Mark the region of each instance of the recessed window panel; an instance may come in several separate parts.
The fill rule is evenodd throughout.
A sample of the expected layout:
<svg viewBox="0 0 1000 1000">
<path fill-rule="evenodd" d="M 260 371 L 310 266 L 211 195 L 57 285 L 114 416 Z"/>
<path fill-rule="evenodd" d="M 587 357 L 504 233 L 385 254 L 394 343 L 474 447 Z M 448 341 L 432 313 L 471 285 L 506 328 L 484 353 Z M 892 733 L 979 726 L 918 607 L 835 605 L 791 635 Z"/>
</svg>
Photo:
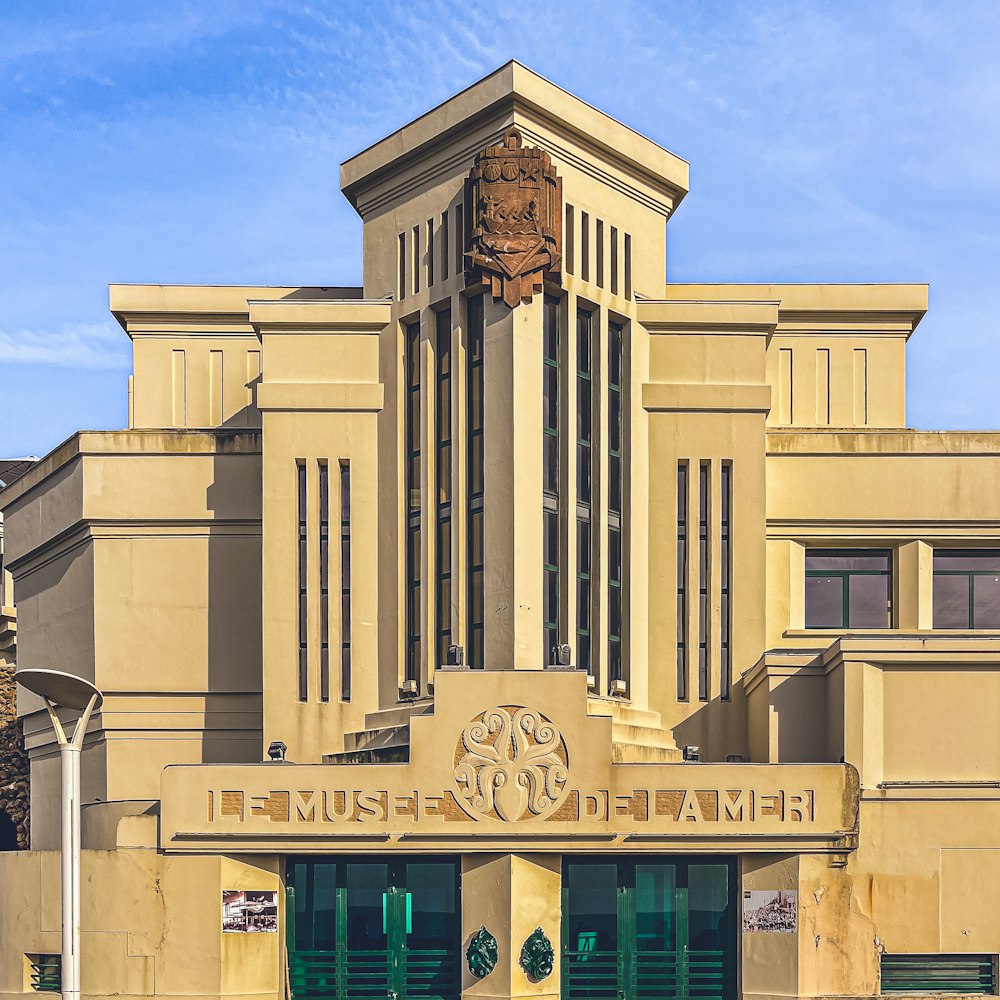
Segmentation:
<svg viewBox="0 0 1000 1000">
<path fill-rule="evenodd" d="M 1000 549 L 977 550 L 935 550 L 933 563 L 934 628 L 972 629 L 1000 629 Z"/>
<path fill-rule="evenodd" d="M 891 625 L 891 553 L 886 550 L 815 550 L 806 553 L 805 608 L 805 623 L 807 628 L 884 629 Z"/>
</svg>

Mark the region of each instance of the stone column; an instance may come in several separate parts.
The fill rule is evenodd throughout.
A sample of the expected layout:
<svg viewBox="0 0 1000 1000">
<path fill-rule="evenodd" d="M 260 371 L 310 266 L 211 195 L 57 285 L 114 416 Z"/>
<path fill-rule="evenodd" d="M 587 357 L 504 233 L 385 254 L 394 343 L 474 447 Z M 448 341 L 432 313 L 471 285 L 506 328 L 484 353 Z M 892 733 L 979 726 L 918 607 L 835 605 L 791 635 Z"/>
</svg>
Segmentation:
<svg viewBox="0 0 1000 1000">
<path fill-rule="evenodd" d="M 538 669 L 546 665 L 543 651 L 542 562 L 542 295 L 512 310 L 485 295 L 485 578 L 484 582 L 485 664 L 490 669 Z"/>
<path fill-rule="evenodd" d="M 518 997 L 536 1000 L 558 1000 L 560 987 L 561 895 L 561 855 L 494 854 L 463 857 L 462 898 L 462 1000 L 513 1000 Z M 553 972 L 539 981 L 526 973 L 520 962 L 522 946 L 539 926 L 551 942 L 555 958 Z M 497 939 L 499 960 L 492 972 L 479 980 L 470 973 L 465 957 L 469 941 L 483 926 Z"/>
</svg>

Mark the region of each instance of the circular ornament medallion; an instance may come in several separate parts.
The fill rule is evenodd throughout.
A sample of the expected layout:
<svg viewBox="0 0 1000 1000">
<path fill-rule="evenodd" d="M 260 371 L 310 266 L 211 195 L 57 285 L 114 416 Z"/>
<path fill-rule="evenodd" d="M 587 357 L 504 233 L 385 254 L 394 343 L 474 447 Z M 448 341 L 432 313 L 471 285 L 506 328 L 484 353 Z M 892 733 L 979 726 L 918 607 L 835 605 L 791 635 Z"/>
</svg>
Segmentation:
<svg viewBox="0 0 1000 1000">
<path fill-rule="evenodd" d="M 532 819 L 544 819 L 556 810 L 568 794 L 568 751 L 562 735 L 549 719 L 536 710 L 525 706 L 505 705 L 488 709 L 472 720 L 464 729 L 455 749 L 454 774 L 461 804 L 470 815 L 510 822 Z"/>
</svg>

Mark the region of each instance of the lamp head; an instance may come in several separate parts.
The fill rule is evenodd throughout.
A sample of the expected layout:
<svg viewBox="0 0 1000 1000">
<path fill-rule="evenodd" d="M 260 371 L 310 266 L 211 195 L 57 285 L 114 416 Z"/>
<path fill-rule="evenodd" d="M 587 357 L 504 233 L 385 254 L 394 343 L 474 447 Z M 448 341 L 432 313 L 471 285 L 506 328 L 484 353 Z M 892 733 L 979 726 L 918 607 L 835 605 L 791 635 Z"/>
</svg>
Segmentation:
<svg viewBox="0 0 1000 1000">
<path fill-rule="evenodd" d="M 103 701 L 103 695 L 92 683 L 76 675 L 60 671 L 38 668 L 26 668 L 15 672 L 14 680 L 33 693 L 47 699 L 55 705 L 78 711 L 86 709 L 92 698 L 96 696 L 95 709 L 99 708 Z"/>
</svg>

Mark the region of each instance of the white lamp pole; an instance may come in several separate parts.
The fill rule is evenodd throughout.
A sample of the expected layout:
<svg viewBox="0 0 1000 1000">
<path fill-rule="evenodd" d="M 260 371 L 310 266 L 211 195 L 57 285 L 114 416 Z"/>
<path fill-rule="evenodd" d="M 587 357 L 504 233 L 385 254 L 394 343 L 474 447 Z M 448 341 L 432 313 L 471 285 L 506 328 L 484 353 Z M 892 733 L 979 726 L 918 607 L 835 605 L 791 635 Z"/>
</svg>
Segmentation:
<svg viewBox="0 0 1000 1000">
<path fill-rule="evenodd" d="M 79 677 L 58 671 L 39 669 L 26 669 L 15 672 L 15 681 L 44 699 L 60 747 L 62 807 L 61 811 L 62 835 L 61 867 L 62 915 L 61 987 L 63 1000 L 80 1000 L 80 874 L 81 842 L 80 759 L 85 734 L 92 712 L 102 704 L 103 696 L 93 684 Z M 58 706 L 81 712 L 72 736 L 68 738 L 56 712 Z"/>
</svg>

